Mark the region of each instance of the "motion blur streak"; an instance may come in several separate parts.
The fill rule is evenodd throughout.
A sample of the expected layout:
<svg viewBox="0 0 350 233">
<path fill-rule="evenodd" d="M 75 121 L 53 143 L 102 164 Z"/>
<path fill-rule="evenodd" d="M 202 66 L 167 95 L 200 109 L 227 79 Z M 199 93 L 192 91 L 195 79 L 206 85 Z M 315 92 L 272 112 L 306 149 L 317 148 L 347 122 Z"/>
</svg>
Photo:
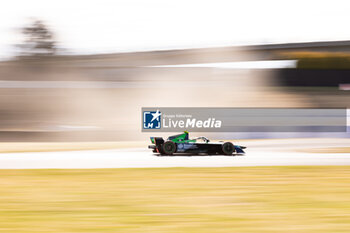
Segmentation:
<svg viewBox="0 0 350 233">
<path fill-rule="evenodd" d="M 212 68 L 233 69 L 268 69 L 289 68 L 295 68 L 296 66 L 296 60 L 273 60 L 269 61 L 259 61 L 237 62 L 232 62 L 214 63 L 192 64 L 169 65 L 153 66 L 149 66 L 152 67 L 201 67 Z"/>
<path fill-rule="evenodd" d="M 240 48 L 233 47 L 214 49 L 175 50 L 171 51 L 79 56 L 28 57 L 0 63 L 0 131 L 0 140 L 13 141 L 42 141 L 89 141 L 130 140 L 147 139 L 148 135 L 140 133 L 140 109 L 144 106 L 186 107 L 329 107 L 349 106 L 350 100 L 350 93 L 331 88 L 288 88 L 281 86 L 279 73 L 293 68 L 284 69 L 294 64 L 296 60 L 277 60 L 270 63 L 256 62 L 262 58 L 276 56 L 274 50 L 262 52 L 268 47 Z M 276 69 L 272 69 L 271 64 L 278 64 L 286 67 Z M 67 125 L 75 129 L 61 128 L 60 125 Z M 253 62 L 236 62 L 239 58 Z M 75 130 L 81 126 L 87 127 L 83 131 Z M 221 138 L 219 134 L 214 134 L 210 137 Z M 280 45 L 278 52 L 283 46 L 289 49 L 288 45 Z M 229 62 L 232 58 L 235 62 Z"/>
</svg>

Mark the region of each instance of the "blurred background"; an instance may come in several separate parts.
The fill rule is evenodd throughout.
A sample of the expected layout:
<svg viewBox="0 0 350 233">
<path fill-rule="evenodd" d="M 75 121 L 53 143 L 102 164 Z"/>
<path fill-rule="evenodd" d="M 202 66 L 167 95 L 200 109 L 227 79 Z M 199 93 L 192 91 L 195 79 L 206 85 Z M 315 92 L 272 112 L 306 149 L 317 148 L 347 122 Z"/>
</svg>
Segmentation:
<svg viewBox="0 0 350 233">
<path fill-rule="evenodd" d="M 146 1 L 135 0 L 129 1 L 46 1 L 42 0 L 22 1 L 4 1 L 0 20 L 0 141 L 122 141 L 147 139 L 150 135 L 141 132 L 141 107 L 273 107 L 348 108 L 350 101 L 350 32 L 344 25 L 350 18 L 348 12 L 350 5 L 344 0 L 337 4 L 320 1 L 189 1 L 182 0 L 173 2 L 156 0 Z M 244 133 L 210 134 L 215 138 L 234 138 L 322 136 L 349 137 L 348 133 L 338 134 Z"/>
</svg>

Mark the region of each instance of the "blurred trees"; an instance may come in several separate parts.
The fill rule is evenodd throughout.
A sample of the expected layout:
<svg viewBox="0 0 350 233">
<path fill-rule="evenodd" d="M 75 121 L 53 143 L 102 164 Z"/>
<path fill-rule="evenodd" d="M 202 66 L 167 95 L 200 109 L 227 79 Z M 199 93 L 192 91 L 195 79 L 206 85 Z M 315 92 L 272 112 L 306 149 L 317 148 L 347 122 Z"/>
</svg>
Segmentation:
<svg viewBox="0 0 350 233">
<path fill-rule="evenodd" d="M 20 56 L 45 56 L 54 55 L 56 51 L 55 42 L 53 34 L 49 28 L 40 20 L 36 20 L 26 27 L 22 28 L 22 32 L 25 38 L 24 43 L 20 45 Z"/>
<path fill-rule="evenodd" d="M 290 59 L 297 60 L 297 64 L 296 68 L 282 69 L 276 70 L 277 83 L 283 86 L 288 86 L 293 88 L 298 87 L 332 87 L 338 88 L 342 84 L 346 84 L 350 83 L 350 53 L 344 52 L 327 52 L 305 51 L 298 52 L 291 52 L 280 54 L 282 59 Z M 319 106 L 324 106 L 323 103 L 318 103 Z M 339 98 L 336 102 L 342 101 Z M 333 103 L 328 102 L 329 106 Z"/>
<path fill-rule="evenodd" d="M 350 54 L 343 52 L 316 52 L 306 51 L 304 52 L 291 52 L 282 54 L 283 58 L 292 59 L 297 60 L 297 69 L 350 69 Z"/>
</svg>

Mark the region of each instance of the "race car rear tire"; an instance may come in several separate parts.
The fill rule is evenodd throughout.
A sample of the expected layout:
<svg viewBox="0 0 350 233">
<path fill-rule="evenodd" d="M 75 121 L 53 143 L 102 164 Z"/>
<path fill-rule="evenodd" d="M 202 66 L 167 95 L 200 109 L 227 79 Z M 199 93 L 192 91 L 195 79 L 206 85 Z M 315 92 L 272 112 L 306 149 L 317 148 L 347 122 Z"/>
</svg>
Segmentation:
<svg viewBox="0 0 350 233">
<path fill-rule="evenodd" d="M 172 141 L 166 141 L 163 145 L 162 147 L 163 153 L 167 155 L 171 155 L 176 152 L 176 144 Z"/>
<path fill-rule="evenodd" d="M 235 149 L 234 145 L 230 142 L 226 142 L 222 144 L 222 153 L 225 155 L 232 155 L 235 150 Z"/>
</svg>

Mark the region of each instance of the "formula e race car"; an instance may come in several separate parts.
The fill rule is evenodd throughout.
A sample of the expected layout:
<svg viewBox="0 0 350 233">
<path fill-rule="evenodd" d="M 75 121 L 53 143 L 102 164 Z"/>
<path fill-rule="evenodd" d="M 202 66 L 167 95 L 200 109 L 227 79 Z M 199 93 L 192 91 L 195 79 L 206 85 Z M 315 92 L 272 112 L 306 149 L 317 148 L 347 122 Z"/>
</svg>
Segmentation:
<svg viewBox="0 0 350 233">
<path fill-rule="evenodd" d="M 152 144 L 147 147 L 153 150 L 154 153 L 158 153 L 161 155 L 172 155 L 175 153 L 191 153 L 193 154 L 204 153 L 212 155 L 219 154 L 225 155 L 240 154 L 246 153 L 242 150 L 247 147 L 235 145 L 230 142 L 210 142 L 208 138 L 204 137 L 198 137 L 193 139 L 189 139 L 189 134 L 186 130 L 183 134 L 174 135 L 169 137 L 166 141 L 161 137 L 150 137 Z"/>
</svg>

